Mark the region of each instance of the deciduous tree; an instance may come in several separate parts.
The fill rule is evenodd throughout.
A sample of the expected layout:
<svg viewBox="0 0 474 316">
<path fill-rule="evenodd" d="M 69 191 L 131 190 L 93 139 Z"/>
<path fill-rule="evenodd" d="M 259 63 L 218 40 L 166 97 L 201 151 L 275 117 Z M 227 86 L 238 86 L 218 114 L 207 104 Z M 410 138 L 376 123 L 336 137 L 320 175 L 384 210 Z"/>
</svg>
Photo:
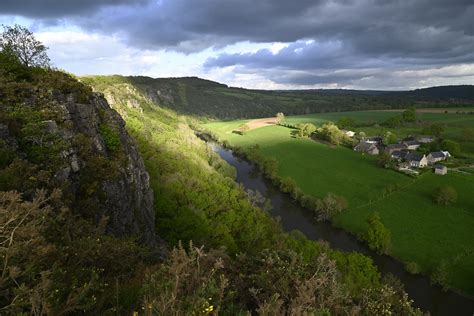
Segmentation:
<svg viewBox="0 0 474 316">
<path fill-rule="evenodd" d="M 443 186 L 445 187 L 440 187 L 434 190 L 433 195 L 433 200 L 438 204 L 446 206 L 448 205 L 456 202 L 458 196 L 457 192 L 453 187 L 449 186 Z"/>
<path fill-rule="evenodd" d="M 390 248 L 391 240 L 391 236 L 390 232 L 384 225 L 381 220 L 380 216 L 376 211 L 368 218 L 367 222 L 369 227 L 367 233 L 366 237 L 370 248 L 381 254 L 388 254 Z"/>
<path fill-rule="evenodd" d="M 277 124 L 281 124 L 283 122 L 285 117 L 283 113 L 282 112 L 278 112 L 276 115 L 276 122 Z"/>
<path fill-rule="evenodd" d="M 29 67 L 49 67 L 50 60 L 46 52 L 48 48 L 35 38 L 32 32 L 25 27 L 16 24 L 13 26 L 4 26 L 4 30 L 0 37 L 0 48 L 2 51 L 9 50 L 15 55 L 24 66 Z"/>
</svg>

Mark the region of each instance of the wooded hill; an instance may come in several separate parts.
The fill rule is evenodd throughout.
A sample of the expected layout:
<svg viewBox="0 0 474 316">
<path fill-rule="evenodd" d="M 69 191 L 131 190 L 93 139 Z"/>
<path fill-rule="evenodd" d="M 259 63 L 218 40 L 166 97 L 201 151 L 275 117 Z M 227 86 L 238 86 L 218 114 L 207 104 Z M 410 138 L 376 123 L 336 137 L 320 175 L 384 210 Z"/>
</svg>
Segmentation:
<svg viewBox="0 0 474 316">
<path fill-rule="evenodd" d="M 181 114 L 192 115 L 209 118 L 226 119 L 261 117 L 273 115 L 277 112 L 283 112 L 288 115 L 328 112 L 405 108 L 413 106 L 422 107 L 470 106 L 474 104 L 474 86 L 449 86 L 403 91 L 350 90 L 336 89 L 290 90 L 282 91 L 254 90 L 231 87 L 215 82 L 194 77 L 174 78 L 127 77 L 119 76 L 98 76 L 93 79 L 104 84 L 127 84 L 133 86 L 156 103 L 174 110 Z"/>
</svg>

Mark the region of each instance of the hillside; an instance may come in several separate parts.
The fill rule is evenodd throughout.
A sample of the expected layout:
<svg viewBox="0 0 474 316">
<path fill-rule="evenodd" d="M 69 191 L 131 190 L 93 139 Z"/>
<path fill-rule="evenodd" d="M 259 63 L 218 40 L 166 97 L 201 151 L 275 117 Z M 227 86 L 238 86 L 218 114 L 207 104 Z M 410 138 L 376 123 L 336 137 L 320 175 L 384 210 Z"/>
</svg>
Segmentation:
<svg viewBox="0 0 474 316">
<path fill-rule="evenodd" d="M 93 80 L 102 88 L 111 84 L 126 84 L 133 87 L 156 103 L 182 114 L 198 116 L 204 118 L 230 119 L 274 116 L 276 112 L 283 112 L 287 115 L 327 112 L 406 108 L 411 106 L 424 107 L 468 106 L 474 104 L 473 86 L 441 87 L 400 92 L 380 91 L 334 90 L 302 90 L 280 91 L 253 90 L 229 87 L 225 85 L 195 77 L 181 78 L 161 78 L 155 79 L 148 77 L 96 76 Z M 87 82 L 88 77 L 80 79 Z"/>
<path fill-rule="evenodd" d="M 369 258 L 356 253 L 346 254 L 335 251 L 320 243 L 310 241 L 297 232 L 288 234 L 261 208 L 269 207 L 266 202 L 252 197 L 257 193 L 246 191 L 234 181 L 235 171 L 194 134 L 195 120 L 166 109 L 135 86 L 125 82 L 105 83 L 104 77 L 87 78 L 87 83 L 106 96 L 110 103 L 126 120 L 128 130 L 137 141 L 151 180 L 155 198 L 156 228 L 160 236 L 171 246 L 190 243 L 220 250 L 224 257 L 225 271 L 223 275 L 228 283 L 221 300 L 213 294 L 183 293 L 182 304 L 193 296 L 200 299 L 205 298 L 204 305 L 210 304 L 206 297 L 213 297 L 212 301 L 224 313 L 236 314 L 240 311 L 249 310 L 272 314 L 291 313 L 318 313 L 322 311 L 337 313 L 357 309 L 362 314 L 374 314 L 381 307 L 378 303 L 369 307 L 364 301 L 374 301 L 374 294 L 382 301 L 391 300 L 394 313 L 417 313 L 405 302 L 399 288 L 382 300 L 380 288 L 393 289 L 394 284 L 382 280 Z M 304 301 L 303 293 L 322 295 L 315 301 Z M 324 266 L 325 258 L 329 258 L 334 267 Z M 153 306 L 159 306 L 160 302 L 156 296 L 152 298 Z M 315 272 L 315 264 L 326 272 Z M 325 278 L 336 270 L 331 280 Z M 306 278 L 313 273 L 314 280 Z"/>
<path fill-rule="evenodd" d="M 327 244 L 310 241 L 298 232 L 288 234 L 264 210 L 268 205 L 234 182 L 235 171 L 196 136 L 192 128 L 194 121 L 162 107 L 137 89 L 126 83 L 102 85 L 103 81 L 88 80 L 96 90 L 103 87 L 110 105 L 101 93 L 92 92 L 90 87 L 59 71 L 24 66 L 9 56 L 9 68 L 0 68 L 0 262 L 2 269 L 0 279 L 0 308 L 4 314 L 38 314 L 49 315 L 72 314 L 171 314 L 176 315 L 205 314 L 349 314 L 377 314 L 388 309 L 395 314 L 419 314 L 396 281 L 381 278 L 371 259 L 360 254 L 335 252 Z M 0 51 L 0 65 L 6 54 Z"/>
</svg>

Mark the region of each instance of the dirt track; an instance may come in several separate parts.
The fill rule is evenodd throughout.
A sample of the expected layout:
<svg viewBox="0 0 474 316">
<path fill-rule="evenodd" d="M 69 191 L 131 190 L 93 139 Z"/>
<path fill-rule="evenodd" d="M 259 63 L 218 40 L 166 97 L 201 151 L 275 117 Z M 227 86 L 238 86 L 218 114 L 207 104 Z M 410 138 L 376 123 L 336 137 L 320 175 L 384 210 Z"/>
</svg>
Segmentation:
<svg viewBox="0 0 474 316">
<path fill-rule="evenodd" d="M 277 123 L 277 118 L 275 117 L 272 117 L 268 118 L 264 118 L 252 120 L 247 123 L 247 126 L 248 124 L 250 130 L 266 126 L 273 125 Z"/>
</svg>

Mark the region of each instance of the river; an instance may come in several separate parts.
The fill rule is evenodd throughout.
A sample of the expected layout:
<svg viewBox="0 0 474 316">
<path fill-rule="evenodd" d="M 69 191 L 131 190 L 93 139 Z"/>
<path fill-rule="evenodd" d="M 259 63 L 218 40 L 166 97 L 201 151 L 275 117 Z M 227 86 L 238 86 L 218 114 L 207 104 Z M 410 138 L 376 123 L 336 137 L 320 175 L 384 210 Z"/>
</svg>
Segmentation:
<svg viewBox="0 0 474 316">
<path fill-rule="evenodd" d="M 336 228 L 327 222 L 316 222 L 308 210 L 304 209 L 287 194 L 283 193 L 261 174 L 254 164 L 233 154 L 231 150 L 225 148 L 214 142 L 208 142 L 215 152 L 236 169 L 237 173 L 237 182 L 252 190 L 258 190 L 263 196 L 271 201 L 273 208 L 269 212 L 272 216 L 280 218 L 283 229 L 287 231 L 298 230 L 305 234 L 311 240 L 324 240 L 330 243 L 331 247 L 347 252 L 354 251 L 362 253 L 371 257 L 381 273 L 386 274 L 390 273 L 396 276 L 404 285 L 405 290 L 414 301 L 413 305 L 431 313 L 431 315 L 464 315 L 474 316 L 474 300 L 471 300 L 452 291 L 443 291 L 440 286 L 431 285 L 429 278 L 421 275 L 414 275 L 407 272 L 402 263 L 388 256 L 381 256 L 372 251 L 362 242 L 358 240 L 352 235 L 341 229 Z"/>
</svg>

